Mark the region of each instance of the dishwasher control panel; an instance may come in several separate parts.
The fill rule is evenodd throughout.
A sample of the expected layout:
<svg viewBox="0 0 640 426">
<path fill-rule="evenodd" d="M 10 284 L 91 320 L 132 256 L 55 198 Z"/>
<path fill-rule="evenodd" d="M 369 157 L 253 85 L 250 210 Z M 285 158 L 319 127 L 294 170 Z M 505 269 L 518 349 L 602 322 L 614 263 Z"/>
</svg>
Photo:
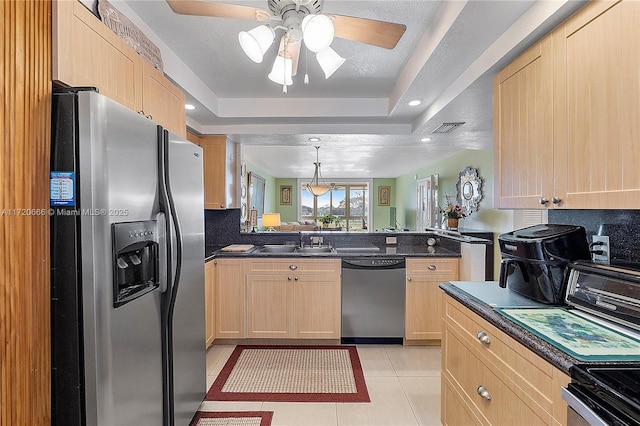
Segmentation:
<svg viewBox="0 0 640 426">
<path fill-rule="evenodd" d="M 385 258 L 375 257 L 362 257 L 360 258 L 343 258 L 342 263 L 344 267 L 377 268 L 405 268 L 406 263 L 404 257 L 389 257 Z"/>
</svg>

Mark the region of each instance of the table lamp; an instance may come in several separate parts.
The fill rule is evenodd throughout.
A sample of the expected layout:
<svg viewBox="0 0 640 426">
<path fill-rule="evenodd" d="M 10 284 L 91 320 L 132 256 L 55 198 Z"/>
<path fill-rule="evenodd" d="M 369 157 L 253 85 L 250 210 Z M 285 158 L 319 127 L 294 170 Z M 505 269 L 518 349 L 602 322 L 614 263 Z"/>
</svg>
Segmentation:
<svg viewBox="0 0 640 426">
<path fill-rule="evenodd" d="M 275 226 L 281 226 L 280 213 L 264 213 L 262 219 L 262 226 L 267 227 L 266 231 L 270 232 L 274 232 L 276 231 Z"/>
</svg>

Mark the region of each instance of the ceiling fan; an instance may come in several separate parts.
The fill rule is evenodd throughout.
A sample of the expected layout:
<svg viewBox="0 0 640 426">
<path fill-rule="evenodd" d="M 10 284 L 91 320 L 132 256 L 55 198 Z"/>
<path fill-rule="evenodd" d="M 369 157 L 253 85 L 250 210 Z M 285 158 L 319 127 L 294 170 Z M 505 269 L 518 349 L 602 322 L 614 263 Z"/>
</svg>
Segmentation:
<svg viewBox="0 0 640 426">
<path fill-rule="evenodd" d="M 316 54 L 316 58 L 325 74 L 325 79 L 329 77 L 346 61 L 329 46 L 335 37 L 360 42 L 392 50 L 396 46 L 406 29 L 406 25 L 336 14 L 326 15 L 322 13 L 324 0 L 268 0 L 269 10 L 233 4 L 193 0 L 166 0 L 171 9 L 177 14 L 241 19 L 260 21 L 265 23 L 249 31 L 241 31 L 238 37 L 242 48 L 249 58 L 257 63 L 262 62 L 264 55 L 275 39 L 275 30 L 284 30 L 269 79 L 283 86 L 283 92 L 287 93 L 287 86 L 293 84 L 292 77 L 296 75 L 301 46 L 303 40 L 306 48 Z M 308 85 L 308 74 L 303 81 Z"/>
</svg>

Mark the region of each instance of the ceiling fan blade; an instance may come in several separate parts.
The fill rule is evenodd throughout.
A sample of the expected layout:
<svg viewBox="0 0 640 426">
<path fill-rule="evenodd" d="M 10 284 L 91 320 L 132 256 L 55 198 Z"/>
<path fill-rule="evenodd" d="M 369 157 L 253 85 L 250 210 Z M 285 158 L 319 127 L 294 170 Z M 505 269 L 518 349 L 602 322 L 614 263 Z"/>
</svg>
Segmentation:
<svg viewBox="0 0 640 426">
<path fill-rule="evenodd" d="M 389 49 L 393 49 L 396 45 L 406 30 L 406 25 L 388 22 L 348 16 L 342 15 L 328 15 L 333 19 L 335 36 L 342 38 Z"/>
<path fill-rule="evenodd" d="M 171 9 L 177 14 L 203 16 L 244 19 L 248 20 L 267 21 L 270 19 L 272 14 L 267 10 L 258 8 L 229 4 L 192 0 L 166 0 Z"/>
</svg>

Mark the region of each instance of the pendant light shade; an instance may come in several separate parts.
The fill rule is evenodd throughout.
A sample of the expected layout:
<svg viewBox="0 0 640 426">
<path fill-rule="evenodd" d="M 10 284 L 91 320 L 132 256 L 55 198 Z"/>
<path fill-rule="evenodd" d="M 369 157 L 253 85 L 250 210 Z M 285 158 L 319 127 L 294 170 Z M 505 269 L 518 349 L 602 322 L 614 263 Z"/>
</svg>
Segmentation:
<svg viewBox="0 0 640 426">
<path fill-rule="evenodd" d="M 293 84 L 292 75 L 292 58 L 285 58 L 284 56 L 278 55 L 275 60 L 271 71 L 268 77 L 270 80 L 281 85 L 286 86 Z"/>
<path fill-rule="evenodd" d="M 315 171 L 313 177 L 311 181 L 304 186 L 312 195 L 316 196 L 320 196 L 325 194 L 329 191 L 334 189 L 335 185 L 332 183 L 327 185 L 322 178 L 321 173 L 321 164 L 319 161 L 319 146 L 316 146 L 317 154 L 317 161 L 314 163 L 315 167 Z"/>
<path fill-rule="evenodd" d="M 316 53 L 329 47 L 333 40 L 334 36 L 334 28 L 332 20 L 325 15 L 319 15 L 313 14 L 305 16 L 302 22 L 301 27 L 303 34 L 303 39 L 306 46 L 309 50 Z"/>
<path fill-rule="evenodd" d="M 249 31 L 241 31 L 238 35 L 239 42 L 245 54 L 253 61 L 257 63 L 261 63 L 265 53 L 274 41 L 275 37 L 275 33 L 273 29 L 266 25 L 261 25 Z"/>
<path fill-rule="evenodd" d="M 316 54 L 316 58 L 318 62 L 325 74 L 325 78 L 327 79 L 345 62 L 345 58 L 343 58 L 336 53 L 332 48 L 328 47 L 321 51 Z"/>
</svg>

